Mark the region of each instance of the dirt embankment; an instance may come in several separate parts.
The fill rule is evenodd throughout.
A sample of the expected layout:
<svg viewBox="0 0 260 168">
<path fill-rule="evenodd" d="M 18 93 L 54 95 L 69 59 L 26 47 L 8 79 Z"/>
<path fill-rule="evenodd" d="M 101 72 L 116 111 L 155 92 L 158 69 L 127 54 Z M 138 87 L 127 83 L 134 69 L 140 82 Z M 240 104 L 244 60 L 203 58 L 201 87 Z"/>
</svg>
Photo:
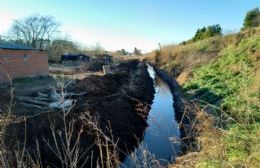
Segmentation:
<svg viewBox="0 0 260 168">
<path fill-rule="evenodd" d="M 146 64 L 134 61 L 127 64 L 129 66 L 121 73 L 102 76 L 91 76 L 79 81 L 70 89 L 76 92 L 87 92 L 87 94 L 78 98 L 76 103 L 71 110 L 64 115 L 63 111 L 44 113 L 29 117 L 19 122 L 7 125 L 4 136 L 4 141 L 10 154 L 19 148 L 24 147 L 34 161 L 40 158 L 42 166 L 61 167 L 69 162 L 71 163 L 72 155 L 75 157 L 73 162 L 78 166 L 89 167 L 97 164 L 103 164 L 107 167 L 112 164 L 116 165 L 117 159 L 123 160 L 126 154 L 134 150 L 143 137 L 144 130 L 147 125 L 146 119 L 153 99 L 154 93 L 153 81 L 148 74 Z M 8 158 L 8 163 L 15 162 L 13 156 L 12 159 Z"/>
<path fill-rule="evenodd" d="M 0 113 L 2 113 L 9 110 L 7 108 L 8 106 L 9 101 L 10 103 L 10 96 L 6 95 L 0 95 Z"/>
</svg>

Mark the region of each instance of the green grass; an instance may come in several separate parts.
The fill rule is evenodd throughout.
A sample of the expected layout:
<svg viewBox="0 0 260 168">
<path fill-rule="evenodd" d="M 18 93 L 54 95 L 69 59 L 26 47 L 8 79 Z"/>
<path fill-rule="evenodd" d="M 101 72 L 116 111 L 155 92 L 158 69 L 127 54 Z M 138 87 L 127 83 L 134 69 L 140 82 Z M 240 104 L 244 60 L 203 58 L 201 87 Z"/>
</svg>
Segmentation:
<svg viewBox="0 0 260 168">
<path fill-rule="evenodd" d="M 232 125 L 226 137 L 225 136 L 225 141 L 227 145 L 227 153 L 229 161 L 233 162 L 238 161 L 240 161 L 247 162 L 247 158 L 249 158 L 252 154 L 252 156 L 258 152 L 260 151 L 259 127 L 259 122 L 258 124 L 240 125 Z M 260 156 L 258 153 L 258 156 L 256 155 L 260 160 Z"/>
<path fill-rule="evenodd" d="M 184 84 L 183 88 L 191 99 L 199 99 L 214 105 L 218 106 L 221 111 L 226 113 L 236 121 L 225 125 L 227 132 L 224 138 L 226 157 L 228 164 L 235 166 L 242 166 L 257 167 L 260 163 L 260 109 L 259 80 L 257 72 L 259 72 L 259 60 L 255 59 L 255 51 L 260 50 L 260 42 L 259 37 L 255 36 L 243 40 L 237 45 L 230 45 L 219 52 L 219 58 L 213 63 L 196 68 L 194 70 L 192 74 L 193 76 L 191 80 Z M 209 162 L 206 157 L 199 163 L 200 167 L 219 167 L 218 160 Z M 202 107 L 206 103 L 201 103 Z"/>
<path fill-rule="evenodd" d="M 222 130 L 220 138 L 216 138 L 213 133 L 208 136 L 199 135 L 198 142 L 203 141 L 200 143 L 206 142 L 206 148 L 203 152 L 203 146 L 201 151 L 197 153 L 197 157 L 192 156 L 192 166 L 203 167 L 260 167 L 260 135 L 260 41 L 260 27 L 259 27 L 223 36 L 218 36 L 189 43 L 177 45 L 169 45 L 162 48 L 160 57 L 155 60 L 155 52 L 151 53 L 147 55 L 147 60 L 154 61 L 156 65 L 165 70 L 181 84 L 186 95 L 192 100 L 196 100 L 201 108 L 213 116 L 216 127 L 222 128 L 212 130 Z M 213 139 L 214 143 L 207 144 L 207 142 Z M 207 141 L 199 140 L 200 138 L 209 140 Z M 213 153 L 210 157 L 207 152 Z M 185 78 L 182 78 L 184 73 Z M 206 132 L 209 130 L 202 130 Z"/>
<path fill-rule="evenodd" d="M 184 90 L 187 91 L 195 90 L 195 93 L 190 97 L 200 99 L 208 102 L 213 104 L 221 100 L 221 108 L 230 113 L 234 118 L 239 119 L 246 117 L 250 117 L 257 121 L 260 121 L 260 115 L 256 115 L 257 112 L 259 112 L 259 104 L 252 104 L 249 98 L 254 99 L 259 97 L 258 93 L 252 92 L 248 89 L 250 85 L 257 84 L 255 80 L 255 69 L 258 68 L 254 61 L 250 57 L 247 53 L 254 50 L 260 49 L 260 43 L 259 39 L 255 37 L 251 37 L 251 38 L 240 41 L 242 42 L 237 46 L 232 45 L 224 49 L 220 53 L 220 58 L 214 63 L 196 68 L 193 73 L 193 78 L 188 82 L 184 85 Z M 210 93 L 211 97 L 206 95 Z M 250 96 L 245 96 L 245 94 L 248 95 L 250 94 Z"/>
</svg>

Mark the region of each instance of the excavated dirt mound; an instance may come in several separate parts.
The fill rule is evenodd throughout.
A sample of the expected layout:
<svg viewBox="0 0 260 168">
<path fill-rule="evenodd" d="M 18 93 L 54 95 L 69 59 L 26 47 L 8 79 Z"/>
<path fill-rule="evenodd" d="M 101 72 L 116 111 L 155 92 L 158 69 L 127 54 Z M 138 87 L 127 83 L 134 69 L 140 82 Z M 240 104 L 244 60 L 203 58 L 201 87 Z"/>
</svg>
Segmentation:
<svg viewBox="0 0 260 168">
<path fill-rule="evenodd" d="M 2 94 L 1 92 L 0 94 L 0 113 L 2 113 L 6 111 L 7 111 L 8 106 L 10 102 L 10 96 Z"/>
<path fill-rule="evenodd" d="M 102 76 L 91 76 L 84 79 L 75 84 L 71 89 L 75 92 L 86 92 L 87 94 L 78 98 L 73 108 L 64 116 L 62 111 L 56 112 L 42 113 L 38 115 L 25 118 L 25 120 L 10 124 L 6 128 L 4 132 L 4 143 L 9 154 L 8 163 L 14 165 L 16 162 L 12 156 L 18 149 L 25 146 L 26 152 L 31 156 L 34 161 L 41 159 L 42 167 L 61 167 L 65 165 L 64 161 L 68 160 L 68 152 L 64 152 L 64 149 L 74 150 L 74 145 L 79 149 L 69 154 L 74 156 L 77 155 L 81 157 L 76 164 L 79 167 L 90 167 L 91 165 L 94 167 L 98 164 L 104 164 L 104 167 L 109 167 L 107 163 L 115 165 L 117 159 L 122 161 L 128 153 L 132 152 L 138 144 L 143 138 L 144 131 L 147 125 L 146 119 L 153 99 L 154 93 L 153 81 L 148 74 L 145 63 L 134 62 L 130 62 L 127 67 L 127 71 L 123 73 L 113 74 Z M 68 132 L 72 133 L 68 141 Z"/>
<path fill-rule="evenodd" d="M 106 96 L 116 93 L 114 92 L 118 92 L 118 90 L 122 85 L 128 81 L 129 75 L 127 74 L 107 74 L 109 75 L 101 76 L 103 77 L 93 75 L 86 78 L 77 83 L 75 88 L 72 89 L 76 91 L 77 92 L 79 92 L 83 90 L 88 93 L 88 96 L 91 96 L 90 95 L 94 97 L 97 96 Z"/>
</svg>

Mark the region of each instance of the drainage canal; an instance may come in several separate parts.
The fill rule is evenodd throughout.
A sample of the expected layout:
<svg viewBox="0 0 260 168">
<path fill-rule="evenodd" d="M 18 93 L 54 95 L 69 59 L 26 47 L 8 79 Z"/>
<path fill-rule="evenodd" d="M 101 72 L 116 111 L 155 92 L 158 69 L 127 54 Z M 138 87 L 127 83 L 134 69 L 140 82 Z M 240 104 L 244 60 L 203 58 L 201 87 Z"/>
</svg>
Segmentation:
<svg viewBox="0 0 260 168">
<path fill-rule="evenodd" d="M 166 84 L 160 80 L 153 69 L 154 68 L 147 63 L 149 75 L 154 79 L 154 86 L 156 91 L 154 97 L 153 103 L 151 107 L 148 118 L 148 123 L 149 125 L 146 129 L 143 141 L 139 145 L 132 154 L 127 157 L 120 167 L 154 167 L 159 164 L 162 166 L 165 166 L 170 163 L 174 162 L 175 158 L 179 151 L 179 140 L 180 134 L 178 125 L 175 119 L 175 113 L 173 105 L 173 98 L 170 90 Z"/>
</svg>

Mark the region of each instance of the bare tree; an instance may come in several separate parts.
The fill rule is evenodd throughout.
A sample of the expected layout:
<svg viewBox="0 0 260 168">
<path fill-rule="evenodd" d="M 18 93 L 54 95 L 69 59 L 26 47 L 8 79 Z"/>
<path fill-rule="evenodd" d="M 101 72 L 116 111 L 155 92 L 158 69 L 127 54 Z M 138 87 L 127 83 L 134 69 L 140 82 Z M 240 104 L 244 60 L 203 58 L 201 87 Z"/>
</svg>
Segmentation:
<svg viewBox="0 0 260 168">
<path fill-rule="evenodd" d="M 10 32 L 16 42 L 29 46 L 34 48 L 45 49 L 49 46 L 51 37 L 53 36 L 55 32 L 57 32 L 59 25 L 52 16 L 31 15 L 31 16 L 25 18 L 21 20 L 15 20 Z"/>
</svg>

